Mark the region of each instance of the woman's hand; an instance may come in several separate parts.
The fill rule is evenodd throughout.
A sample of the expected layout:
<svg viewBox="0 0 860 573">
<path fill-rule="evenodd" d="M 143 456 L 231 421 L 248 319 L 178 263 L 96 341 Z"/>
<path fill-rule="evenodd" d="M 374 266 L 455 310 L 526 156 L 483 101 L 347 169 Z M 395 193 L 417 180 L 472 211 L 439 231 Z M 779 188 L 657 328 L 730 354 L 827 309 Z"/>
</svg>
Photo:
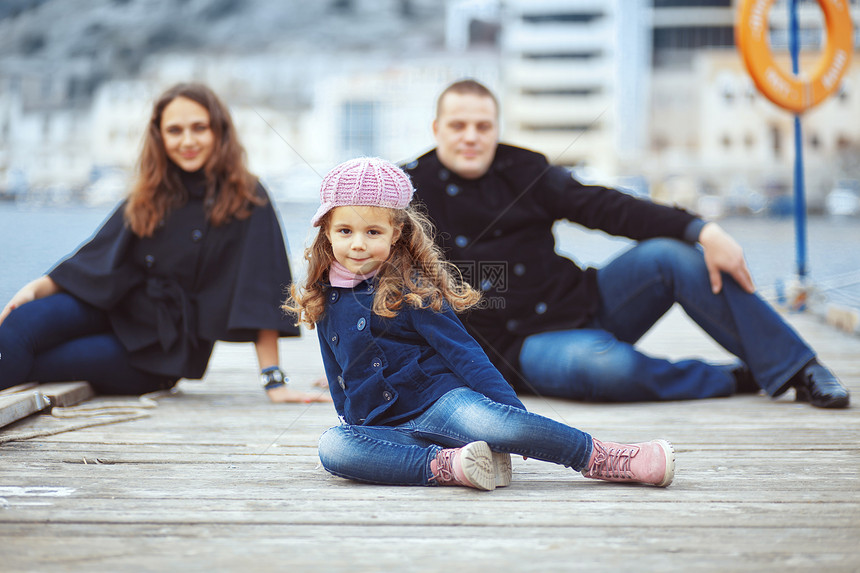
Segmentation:
<svg viewBox="0 0 860 573">
<path fill-rule="evenodd" d="M 322 390 L 314 392 L 305 392 L 293 389 L 286 385 L 265 391 L 272 402 L 279 403 L 300 403 L 323 402 L 332 402 L 332 399 L 327 390 Z"/>
<path fill-rule="evenodd" d="M 59 286 L 48 276 L 43 276 L 32 281 L 20 289 L 5 306 L 0 314 L 0 325 L 11 312 L 11 311 L 21 306 L 38 298 L 42 298 L 60 292 Z"/>
<path fill-rule="evenodd" d="M 18 291 L 6 305 L 0 313 L 0 325 L 11 312 L 11 311 L 35 299 L 35 292 L 27 285 Z"/>
<path fill-rule="evenodd" d="M 328 387 L 324 380 L 321 386 L 318 379 L 313 385 L 316 390 L 309 392 L 305 392 L 293 389 L 287 385 L 278 386 L 266 391 L 270 401 L 277 403 L 300 403 L 323 402 L 333 402 L 328 391 Z M 279 357 L 277 342 L 278 334 L 276 330 L 260 330 L 255 345 L 259 363 L 261 370 L 278 365 Z"/>
</svg>

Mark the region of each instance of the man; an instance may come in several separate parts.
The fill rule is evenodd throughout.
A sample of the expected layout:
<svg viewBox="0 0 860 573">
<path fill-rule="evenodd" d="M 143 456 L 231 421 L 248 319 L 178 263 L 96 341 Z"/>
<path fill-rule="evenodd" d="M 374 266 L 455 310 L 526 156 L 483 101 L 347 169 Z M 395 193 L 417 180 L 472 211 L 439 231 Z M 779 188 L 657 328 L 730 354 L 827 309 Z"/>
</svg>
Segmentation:
<svg viewBox="0 0 860 573">
<path fill-rule="evenodd" d="M 498 101 L 486 87 L 470 79 L 450 85 L 439 97 L 433 131 L 438 147 L 405 166 L 438 231 L 438 242 L 449 259 L 459 266 L 465 277 L 485 292 L 485 306 L 465 317 L 464 323 L 516 390 L 579 400 L 618 401 L 697 399 L 763 390 L 775 397 L 794 386 L 797 398 L 818 407 L 841 408 L 849 405 L 849 393 L 829 370 L 817 362 L 814 351 L 757 295 L 740 246 L 714 222 L 706 222 L 681 209 L 659 205 L 606 187 L 583 185 L 562 168 L 549 165 L 542 154 L 498 143 Z M 740 359 L 740 365 L 715 365 L 697 360 L 670 361 L 648 356 L 634 348 L 634 344 L 676 301 L 710 336 Z M 553 222 L 563 219 L 640 242 L 600 269 L 584 269 L 554 252 Z"/>
</svg>

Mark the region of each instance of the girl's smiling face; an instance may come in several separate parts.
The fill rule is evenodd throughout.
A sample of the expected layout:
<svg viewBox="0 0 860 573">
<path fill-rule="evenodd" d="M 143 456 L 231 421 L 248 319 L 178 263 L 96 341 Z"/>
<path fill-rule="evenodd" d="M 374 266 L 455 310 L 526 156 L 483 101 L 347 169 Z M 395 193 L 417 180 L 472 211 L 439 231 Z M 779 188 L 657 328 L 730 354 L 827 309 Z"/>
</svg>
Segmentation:
<svg viewBox="0 0 860 573">
<path fill-rule="evenodd" d="M 376 270 L 388 259 L 392 246 L 400 236 L 401 230 L 393 225 L 390 210 L 386 208 L 366 206 L 342 206 L 332 209 L 327 232 L 335 259 L 352 273 L 365 275 Z"/>
</svg>

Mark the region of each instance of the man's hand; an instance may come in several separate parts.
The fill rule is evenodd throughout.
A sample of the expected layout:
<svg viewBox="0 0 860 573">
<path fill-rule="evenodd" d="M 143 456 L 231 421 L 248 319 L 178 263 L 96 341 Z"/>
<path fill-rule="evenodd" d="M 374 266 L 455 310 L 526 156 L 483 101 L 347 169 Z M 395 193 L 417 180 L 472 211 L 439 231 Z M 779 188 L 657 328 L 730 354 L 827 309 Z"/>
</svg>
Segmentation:
<svg viewBox="0 0 860 573">
<path fill-rule="evenodd" d="M 702 229 L 699 236 L 699 242 L 702 246 L 704 251 L 704 258 L 708 271 L 713 293 L 718 294 L 722 289 L 722 282 L 721 271 L 729 274 L 746 292 L 753 293 L 756 289 L 744 257 L 742 247 L 727 233 L 715 223 L 709 221 Z"/>
<path fill-rule="evenodd" d="M 286 385 L 274 388 L 265 392 L 271 401 L 277 403 L 300 403 L 323 402 L 332 402 L 332 398 L 329 394 L 327 389 L 313 392 L 304 392 L 296 390 Z"/>
</svg>

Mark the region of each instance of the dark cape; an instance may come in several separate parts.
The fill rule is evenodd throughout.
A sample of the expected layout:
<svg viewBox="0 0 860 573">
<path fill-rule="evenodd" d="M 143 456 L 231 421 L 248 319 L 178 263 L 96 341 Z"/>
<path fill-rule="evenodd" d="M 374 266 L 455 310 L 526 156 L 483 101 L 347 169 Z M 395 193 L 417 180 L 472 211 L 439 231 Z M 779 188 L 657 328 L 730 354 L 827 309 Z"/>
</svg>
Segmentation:
<svg viewBox="0 0 860 573">
<path fill-rule="evenodd" d="M 106 312 L 114 332 L 130 354 L 131 364 L 141 370 L 176 378 L 201 378 L 205 372 L 215 341 L 254 342 L 260 329 L 278 330 L 280 336 L 299 336 L 299 330 L 280 308 L 292 279 L 284 236 L 277 214 L 265 189 L 258 182 L 257 193 L 266 203 L 252 208 L 251 216 L 215 227 L 207 221 L 204 210 L 205 184 L 202 174 L 181 174 L 188 193 L 187 203 L 169 212 L 150 237 L 138 238 L 124 222 L 124 200 L 91 239 L 49 272 L 49 276 L 65 291 Z"/>
</svg>

